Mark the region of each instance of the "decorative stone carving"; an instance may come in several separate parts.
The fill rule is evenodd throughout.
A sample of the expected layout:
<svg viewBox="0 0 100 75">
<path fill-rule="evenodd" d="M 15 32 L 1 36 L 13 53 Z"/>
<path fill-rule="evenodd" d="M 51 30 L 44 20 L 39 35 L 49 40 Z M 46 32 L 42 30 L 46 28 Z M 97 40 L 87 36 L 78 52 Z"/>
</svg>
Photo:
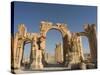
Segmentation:
<svg viewBox="0 0 100 75">
<path fill-rule="evenodd" d="M 27 30 L 24 24 L 20 24 L 18 27 L 18 31 L 19 35 L 21 38 L 26 37 Z"/>
</svg>

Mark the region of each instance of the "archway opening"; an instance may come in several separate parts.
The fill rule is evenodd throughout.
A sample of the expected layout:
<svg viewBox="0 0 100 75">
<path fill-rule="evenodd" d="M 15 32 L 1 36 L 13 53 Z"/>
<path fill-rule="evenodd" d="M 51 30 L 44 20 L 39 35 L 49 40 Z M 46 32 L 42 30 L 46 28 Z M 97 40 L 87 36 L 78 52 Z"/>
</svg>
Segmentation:
<svg viewBox="0 0 100 75">
<path fill-rule="evenodd" d="M 51 29 L 47 32 L 46 37 L 46 44 L 45 55 L 45 59 L 48 65 L 49 64 L 53 64 L 51 65 L 50 65 L 51 67 L 53 65 L 54 67 L 56 63 L 56 67 L 57 65 L 61 66 L 59 65 L 63 63 L 63 40 L 62 35 L 60 31 L 56 29 Z"/>
<path fill-rule="evenodd" d="M 31 42 L 29 41 L 25 41 L 23 47 L 23 52 L 22 56 L 21 67 L 23 70 L 28 69 L 29 69 L 30 65 L 30 60 L 31 48 Z"/>
<path fill-rule="evenodd" d="M 85 36 L 81 36 L 82 40 L 83 53 L 84 59 L 86 62 L 90 62 L 91 58 L 90 50 L 88 38 Z"/>
</svg>

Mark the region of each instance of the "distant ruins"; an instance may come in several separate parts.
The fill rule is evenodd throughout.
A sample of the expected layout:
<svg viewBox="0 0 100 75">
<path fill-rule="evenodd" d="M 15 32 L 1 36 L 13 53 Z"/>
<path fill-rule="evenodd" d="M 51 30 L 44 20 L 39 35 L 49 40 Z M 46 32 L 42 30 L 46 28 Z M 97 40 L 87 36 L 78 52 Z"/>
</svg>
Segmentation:
<svg viewBox="0 0 100 75">
<path fill-rule="evenodd" d="M 44 52 L 46 45 L 46 35 L 48 31 L 49 33 L 49 30 L 54 29 L 59 30 L 61 32 L 63 39 L 63 56 L 60 56 L 64 58 L 61 60 L 63 60 L 62 64 L 66 67 L 70 65 L 71 67 L 71 69 L 73 69 L 73 65 L 79 65 L 78 67 L 81 69 L 86 69 L 87 65 L 86 67 L 87 63 L 84 60 L 83 50 L 82 49 L 82 45 L 81 36 L 83 36 L 87 37 L 89 41 L 90 53 L 91 58 L 90 63 L 94 65 L 94 68 L 98 67 L 97 66 L 97 40 L 96 29 L 96 25 L 94 24 L 89 25 L 89 24 L 84 25 L 84 30 L 83 32 L 79 32 L 75 33 L 76 32 L 70 32 L 70 31 L 67 26 L 67 25 L 62 23 L 58 23 L 54 24 L 51 22 L 42 21 L 40 26 L 40 33 L 29 33 L 27 30 L 27 29 L 24 24 L 20 24 L 18 28 L 18 32 L 12 36 L 11 55 L 12 56 L 11 61 L 12 61 L 11 64 L 12 69 L 20 69 L 21 67 L 21 63 L 23 58 L 24 46 L 27 43 L 31 43 L 31 50 L 30 57 L 29 68 L 33 70 L 41 70 L 43 69 L 45 64 L 44 65 L 43 61 L 47 62 L 45 60 L 45 52 Z"/>
<path fill-rule="evenodd" d="M 62 63 L 63 61 L 63 48 L 61 43 L 57 43 L 56 45 L 55 52 L 55 61 L 58 63 Z"/>
</svg>

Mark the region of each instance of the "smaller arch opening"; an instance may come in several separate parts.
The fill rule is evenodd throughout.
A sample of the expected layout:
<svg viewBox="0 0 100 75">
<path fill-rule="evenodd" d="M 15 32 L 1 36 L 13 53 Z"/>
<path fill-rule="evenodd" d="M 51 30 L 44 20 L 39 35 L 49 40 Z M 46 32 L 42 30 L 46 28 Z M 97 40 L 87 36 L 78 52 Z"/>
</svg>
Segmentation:
<svg viewBox="0 0 100 75">
<path fill-rule="evenodd" d="M 30 60 L 31 48 L 32 44 L 30 40 L 26 40 L 28 41 L 25 41 L 23 47 L 23 51 L 21 63 L 21 67 L 23 70 L 28 69 L 29 69 L 30 65 Z"/>
<path fill-rule="evenodd" d="M 81 36 L 82 41 L 83 53 L 84 59 L 86 62 L 90 62 L 91 58 L 90 50 L 88 38 L 85 36 Z"/>
<path fill-rule="evenodd" d="M 60 64 L 64 63 L 63 62 L 63 37 L 61 31 L 57 29 L 53 28 L 52 28 L 50 29 L 49 29 L 46 35 L 46 44 L 45 57 L 47 64 L 49 64 L 51 68 L 51 66 L 56 66 L 58 66 L 56 65 L 61 66 Z"/>
</svg>

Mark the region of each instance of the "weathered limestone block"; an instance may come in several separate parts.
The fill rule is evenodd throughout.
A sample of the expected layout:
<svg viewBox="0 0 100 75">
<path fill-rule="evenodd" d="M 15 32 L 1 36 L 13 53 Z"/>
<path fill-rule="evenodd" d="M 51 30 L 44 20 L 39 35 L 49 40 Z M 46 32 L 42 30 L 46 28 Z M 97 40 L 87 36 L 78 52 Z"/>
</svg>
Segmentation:
<svg viewBox="0 0 100 75">
<path fill-rule="evenodd" d="M 38 54 L 37 50 L 33 50 L 35 51 L 32 51 L 34 55 L 35 56 L 31 58 L 31 62 L 32 61 L 30 65 L 30 69 L 35 70 L 33 69 L 38 69 L 38 65 L 37 58 L 37 52 Z"/>
<path fill-rule="evenodd" d="M 43 50 L 45 49 L 46 39 L 46 37 L 45 36 L 41 36 L 40 39 L 40 49 Z"/>
<path fill-rule="evenodd" d="M 94 65 L 96 64 L 90 63 L 85 64 L 87 65 L 87 69 L 93 69 L 98 68 Z"/>
<path fill-rule="evenodd" d="M 31 63 L 31 67 L 29 67 L 33 70 L 39 70 L 43 69 L 42 59 L 41 61 L 42 57 L 41 53 L 42 55 L 41 50 L 34 50 L 35 57 L 33 58 L 33 62 Z"/>
<path fill-rule="evenodd" d="M 52 23 L 51 22 L 43 21 L 42 20 L 40 27 L 40 32 L 45 34 L 45 37 L 47 32 L 52 26 Z"/>
<path fill-rule="evenodd" d="M 42 58 L 42 50 L 38 50 L 38 64 L 39 62 L 38 67 L 39 69 L 43 69 Z"/>
<path fill-rule="evenodd" d="M 23 38 L 26 37 L 27 30 L 24 24 L 20 24 L 18 27 L 18 30 L 19 38 Z"/>
<path fill-rule="evenodd" d="M 80 63 L 80 69 L 85 70 L 87 69 L 87 67 L 85 63 Z"/>
</svg>

